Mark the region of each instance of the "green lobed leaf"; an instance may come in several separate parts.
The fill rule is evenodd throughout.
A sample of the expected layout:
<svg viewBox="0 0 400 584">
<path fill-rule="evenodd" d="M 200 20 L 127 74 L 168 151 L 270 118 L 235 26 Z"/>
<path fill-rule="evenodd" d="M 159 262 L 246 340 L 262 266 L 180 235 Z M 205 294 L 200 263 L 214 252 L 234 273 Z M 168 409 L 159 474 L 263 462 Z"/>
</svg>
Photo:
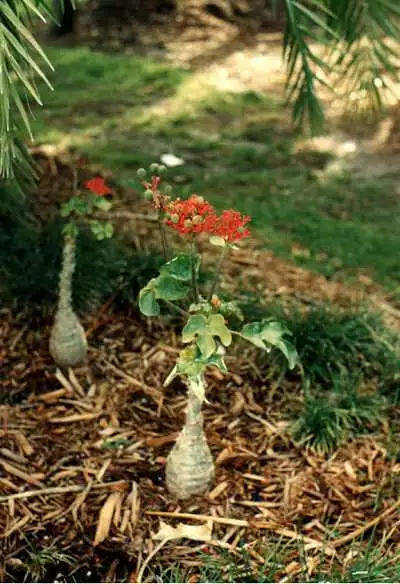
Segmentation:
<svg viewBox="0 0 400 584">
<path fill-rule="evenodd" d="M 192 276 L 191 259 L 191 255 L 187 254 L 181 254 L 174 258 L 168 262 L 160 269 L 160 273 L 167 275 L 177 280 L 184 281 L 190 281 Z M 200 256 L 196 254 L 195 259 L 195 269 L 197 275 L 200 265 Z"/>
<path fill-rule="evenodd" d="M 160 299 L 173 301 L 185 298 L 189 292 L 190 288 L 178 280 L 166 275 L 160 275 L 156 280 L 155 288 L 156 294 L 156 298 Z"/>
<path fill-rule="evenodd" d="M 208 329 L 211 334 L 220 338 L 222 344 L 226 347 L 230 345 L 232 341 L 232 335 L 230 331 L 226 325 L 224 317 L 220 314 L 211 314 L 208 320 Z"/>
<path fill-rule="evenodd" d="M 297 352 L 293 344 L 284 339 L 284 335 L 291 334 L 289 330 L 279 322 L 271 320 L 265 319 L 263 320 L 264 321 L 246 324 L 242 329 L 241 336 L 259 348 L 269 351 L 272 346 L 276 347 L 284 354 L 288 361 L 290 370 L 294 368 L 298 362 L 298 357 Z"/>
<path fill-rule="evenodd" d="M 206 329 L 207 325 L 207 320 L 205 316 L 201 315 L 194 315 L 190 316 L 182 332 L 182 339 L 184 343 L 189 343 L 195 339 L 196 335 L 203 333 Z"/>
<path fill-rule="evenodd" d="M 216 351 L 217 347 L 216 343 L 211 333 L 205 332 L 197 336 L 196 341 L 198 347 L 202 355 L 205 359 L 209 359 Z"/>
</svg>

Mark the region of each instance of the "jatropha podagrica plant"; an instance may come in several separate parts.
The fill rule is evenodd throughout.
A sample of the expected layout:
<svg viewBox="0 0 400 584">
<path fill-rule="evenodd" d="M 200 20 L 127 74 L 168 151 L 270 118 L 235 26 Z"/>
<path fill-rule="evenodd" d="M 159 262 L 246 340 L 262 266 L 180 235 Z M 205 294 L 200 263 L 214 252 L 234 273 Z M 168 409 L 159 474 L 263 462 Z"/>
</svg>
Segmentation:
<svg viewBox="0 0 400 584">
<path fill-rule="evenodd" d="M 223 372 L 227 372 L 224 356 L 234 337 L 240 337 L 267 351 L 274 345 L 285 355 L 291 369 L 297 364 L 297 354 L 295 348 L 284 336 L 291 333 L 277 321 L 268 319 L 243 325 L 240 331 L 231 330 L 227 319 L 234 314 L 243 322 L 243 317 L 236 303 L 222 301 L 217 295 L 222 263 L 230 249 L 235 248 L 237 242 L 250 235 L 248 224 L 251 218 L 234 210 L 225 210 L 219 216 L 212 205 L 199 196 L 193 195 L 185 200 L 170 198 L 169 190 L 163 189 L 160 175 L 163 168 L 151 164 L 149 180 L 145 169 L 139 169 L 138 175 L 145 189 L 145 197 L 150 200 L 159 213 L 161 235 L 166 263 L 160 269 L 159 276 L 151 280 L 141 291 L 139 297 L 139 308 L 146 317 L 160 315 L 160 301 L 172 310 L 177 310 L 185 316 L 186 323 L 182 331 L 182 343 L 187 346 L 181 351 L 174 367 L 165 381 L 166 386 L 178 375 L 183 379 L 187 387 L 187 406 L 186 421 L 182 431 L 168 457 L 166 467 L 166 480 L 169 491 L 178 498 L 183 499 L 204 493 L 214 479 L 214 465 L 211 453 L 204 434 L 201 407 L 204 400 L 206 387 L 205 372 L 208 367 L 216 367 Z M 208 236 L 211 244 L 222 248 L 214 279 L 209 290 L 200 291 L 198 278 L 201 259 L 197 249 L 197 239 L 201 234 Z M 167 243 L 166 231 L 167 227 L 180 234 L 187 244 L 187 251 L 170 258 Z"/>
<path fill-rule="evenodd" d="M 103 196 L 112 193 L 102 177 L 95 177 L 85 183 L 86 195 L 73 196 L 61 209 L 61 216 L 68 220 L 63 229 L 64 240 L 62 264 L 60 275 L 58 304 L 50 339 L 50 352 L 56 364 L 61 367 L 73 367 L 79 365 L 85 360 L 87 347 L 86 337 L 82 326 L 73 309 L 72 300 L 73 278 L 75 267 L 76 244 L 81 220 L 85 218 L 89 220 L 89 226 L 94 236 L 99 240 L 111 237 L 114 229 L 110 223 L 89 218 L 95 210 L 109 211 L 112 203 Z"/>
</svg>

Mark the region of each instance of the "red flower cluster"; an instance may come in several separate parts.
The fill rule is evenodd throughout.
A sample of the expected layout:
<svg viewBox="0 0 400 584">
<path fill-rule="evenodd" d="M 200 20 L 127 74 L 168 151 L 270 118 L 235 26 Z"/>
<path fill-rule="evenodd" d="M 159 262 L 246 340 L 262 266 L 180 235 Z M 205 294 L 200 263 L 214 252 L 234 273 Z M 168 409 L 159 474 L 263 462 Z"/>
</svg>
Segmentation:
<svg viewBox="0 0 400 584">
<path fill-rule="evenodd" d="M 184 200 L 178 199 L 168 204 L 165 210 L 166 214 L 166 224 L 182 235 L 205 233 L 212 233 L 216 220 L 215 209 L 201 197 L 194 194 L 188 199 Z"/>
<path fill-rule="evenodd" d="M 85 188 L 98 196 L 102 196 L 104 195 L 111 194 L 111 191 L 102 177 L 96 177 L 85 182 Z"/>
<path fill-rule="evenodd" d="M 168 204 L 165 208 L 167 225 L 182 235 L 205 233 L 222 237 L 228 243 L 232 243 L 250 235 L 250 230 L 244 227 L 250 221 L 250 217 L 245 215 L 243 217 L 238 211 L 230 210 L 226 210 L 219 216 L 217 216 L 214 207 L 202 198 L 196 195 L 192 195 L 189 199 L 183 201 L 178 199 Z"/>
<path fill-rule="evenodd" d="M 226 242 L 232 243 L 249 236 L 251 231 L 245 227 L 250 221 L 252 217 L 245 215 L 242 216 L 240 212 L 233 210 L 224 210 L 221 216 L 218 217 L 214 230 L 214 234 L 224 238 Z"/>
</svg>

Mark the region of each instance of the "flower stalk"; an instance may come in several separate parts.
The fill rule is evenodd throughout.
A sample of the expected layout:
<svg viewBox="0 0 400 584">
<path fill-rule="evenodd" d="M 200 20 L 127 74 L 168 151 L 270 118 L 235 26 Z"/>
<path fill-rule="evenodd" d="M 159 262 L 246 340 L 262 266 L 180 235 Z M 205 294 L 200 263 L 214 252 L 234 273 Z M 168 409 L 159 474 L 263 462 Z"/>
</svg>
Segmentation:
<svg viewBox="0 0 400 584">
<path fill-rule="evenodd" d="M 197 279 L 196 266 L 195 262 L 196 260 L 196 242 L 194 237 L 192 237 L 191 244 L 190 262 L 191 264 L 191 277 L 192 289 L 193 299 L 196 304 L 199 302 L 200 298 Z"/>
<path fill-rule="evenodd" d="M 213 295 L 217 292 L 217 288 L 220 280 L 223 262 L 227 254 L 227 252 L 229 248 L 225 245 L 222 249 L 217 265 L 214 276 L 214 278 L 208 297 L 208 302 L 211 302 Z"/>
</svg>

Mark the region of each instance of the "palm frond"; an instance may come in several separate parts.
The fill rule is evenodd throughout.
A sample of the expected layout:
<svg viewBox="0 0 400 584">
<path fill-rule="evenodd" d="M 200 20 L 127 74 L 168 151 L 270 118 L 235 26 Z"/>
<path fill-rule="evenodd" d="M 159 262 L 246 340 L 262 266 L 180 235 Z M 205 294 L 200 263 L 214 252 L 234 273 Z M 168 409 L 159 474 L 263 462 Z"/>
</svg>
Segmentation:
<svg viewBox="0 0 400 584">
<path fill-rule="evenodd" d="M 356 0 L 328 0 L 328 7 L 335 16 L 330 24 L 344 42 L 343 49 L 332 63 L 338 74 L 345 83 L 345 93 L 353 101 L 366 104 L 369 110 L 380 111 L 383 104 L 383 91 L 388 89 L 390 82 L 398 82 L 398 68 L 400 56 L 397 44 L 400 39 L 400 5 L 393 0 L 371 0 L 363 2 Z"/>
<path fill-rule="evenodd" d="M 31 99 L 42 106 L 39 92 L 36 86 L 35 76 L 52 88 L 51 84 L 40 63 L 44 63 L 48 68 L 52 69 L 51 64 L 44 52 L 29 30 L 28 25 L 33 17 L 40 18 L 46 22 L 44 14 L 52 15 L 47 2 L 43 0 L 2 0 L 0 4 L 0 160 L 0 178 L 7 181 L 16 181 L 20 189 L 24 190 L 31 187 L 34 183 L 35 177 L 35 168 L 23 143 L 24 136 L 32 139 L 29 104 Z"/>
<path fill-rule="evenodd" d="M 320 133 L 324 125 L 324 115 L 322 105 L 316 91 L 318 85 L 327 84 L 324 77 L 330 70 L 329 63 L 318 56 L 311 46 L 311 41 L 324 45 L 331 43 L 337 39 L 337 34 L 329 24 L 327 19 L 333 16 L 326 6 L 325 0 L 310 0 L 306 3 L 295 0 L 284 0 L 285 4 L 286 18 L 283 45 L 283 54 L 287 69 L 287 100 L 293 103 L 293 117 L 296 124 L 302 124 L 307 117 L 313 133 Z"/>
</svg>

